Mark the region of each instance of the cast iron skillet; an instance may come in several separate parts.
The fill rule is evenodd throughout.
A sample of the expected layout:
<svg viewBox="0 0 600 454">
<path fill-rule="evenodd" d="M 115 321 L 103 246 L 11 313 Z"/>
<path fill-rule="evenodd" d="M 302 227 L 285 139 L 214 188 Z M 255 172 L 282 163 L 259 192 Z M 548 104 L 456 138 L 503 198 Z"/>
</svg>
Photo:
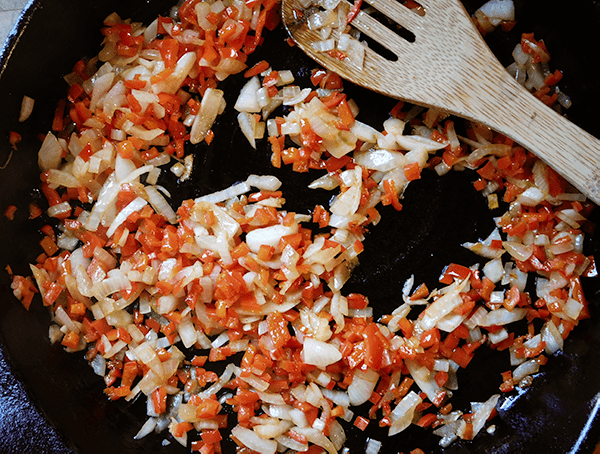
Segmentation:
<svg viewBox="0 0 600 454">
<path fill-rule="evenodd" d="M 94 375 L 80 354 L 65 354 L 59 346 L 51 346 L 47 340 L 48 314 L 37 299 L 27 313 L 11 293 L 8 275 L 2 270 L 0 284 L 1 381 L 0 452 L 72 452 L 88 453 L 187 452 L 175 442 L 163 447 L 164 435 L 151 435 L 138 442 L 132 439 L 145 419 L 145 401 L 111 403 L 104 397 L 102 380 Z M 36 134 L 48 131 L 56 100 L 67 92 L 62 78 L 79 58 L 93 56 L 99 49 L 101 20 L 112 11 L 146 22 L 168 11 L 172 0 L 148 0 L 140 1 L 98 0 L 84 4 L 76 0 L 40 0 L 31 2 L 3 52 L 0 74 L 0 162 L 9 153 L 8 132 L 15 129 L 24 137 L 9 166 L 0 172 L 0 210 L 13 203 L 19 208 L 12 223 L 0 216 L 2 241 L 0 266 L 10 264 L 15 273 L 28 274 L 28 265 L 39 253 L 40 229 L 49 219 L 27 220 L 30 202 L 44 203 L 40 194 L 36 154 L 40 142 Z M 392 439 L 373 422 L 365 432 L 347 426 L 348 446 L 353 453 L 362 453 L 368 436 L 383 441 L 382 453 L 407 452 L 420 446 L 425 452 L 592 452 L 600 438 L 600 422 L 596 417 L 600 387 L 600 336 L 598 278 L 584 280 L 594 317 L 581 323 L 566 343 L 564 351 L 553 356 L 529 389 L 502 396 L 494 436 L 483 432 L 473 442 L 458 442 L 443 451 L 437 445 L 439 438 L 414 426 Z M 423 179 L 411 184 L 405 196 L 403 212 L 385 210 L 382 223 L 371 229 L 359 267 L 345 290 L 367 293 L 378 316 L 390 312 L 398 305 L 401 286 L 410 273 L 433 289 L 443 266 L 452 261 L 472 265 L 478 258 L 458 245 L 488 235 L 493 224 L 484 199 L 471 188 L 472 173 L 452 173 L 440 179 L 427 171 Z M 530 31 L 545 39 L 553 57 L 552 63 L 565 72 L 562 88 L 574 99 L 569 114 L 572 120 L 595 135 L 599 135 L 597 107 L 600 100 L 590 69 L 598 40 L 597 25 L 600 21 L 600 6 L 594 1 L 579 2 L 576 7 L 561 0 L 530 0 L 517 2 L 519 24 L 510 34 L 495 32 L 489 39 L 494 50 L 505 65 L 522 31 Z M 188 150 L 196 155 L 193 179 L 181 185 L 167 177 L 163 183 L 175 192 L 173 203 L 226 187 L 251 173 L 274 173 L 282 179 L 289 209 L 305 213 L 317 203 L 326 204 L 330 194 L 305 189 L 315 175 L 294 174 L 287 169 L 275 171 L 269 166 L 269 151 L 263 142 L 253 152 L 237 129 L 233 115 L 224 114 L 214 127 L 216 138 L 210 148 L 204 145 Z M 508 369 L 507 354 L 480 354 L 459 378 L 460 390 L 453 401 L 456 408 L 467 410 L 469 400 L 482 401 L 498 390 L 501 371 Z M 296 49 L 288 47 L 280 30 L 268 37 L 269 46 L 253 55 L 249 64 L 265 58 L 277 69 L 291 68 L 303 84 L 315 65 Z M 363 109 L 360 118 L 378 127 L 395 102 L 347 85 L 347 90 Z M 24 93 L 36 99 L 34 114 L 23 124 L 17 122 L 20 103 Z M 225 84 L 230 107 L 243 81 L 234 77 Z M 586 241 L 587 254 L 597 253 L 600 247 L 597 237 Z M 224 442 L 224 452 L 234 452 L 232 442 Z M 471 11 L 483 2 L 467 1 Z"/>
</svg>

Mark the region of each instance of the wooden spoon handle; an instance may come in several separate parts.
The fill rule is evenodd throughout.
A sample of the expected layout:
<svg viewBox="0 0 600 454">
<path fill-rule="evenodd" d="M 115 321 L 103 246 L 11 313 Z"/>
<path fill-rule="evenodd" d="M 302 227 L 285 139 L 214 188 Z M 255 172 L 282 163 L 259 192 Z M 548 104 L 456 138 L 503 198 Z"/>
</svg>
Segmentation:
<svg viewBox="0 0 600 454">
<path fill-rule="evenodd" d="M 474 83 L 479 84 L 477 92 L 482 97 L 464 104 L 464 116 L 477 119 L 493 129 L 504 134 L 529 150 L 557 171 L 596 204 L 600 204 L 600 141 L 547 106 L 518 84 L 495 59 L 479 66 L 481 73 Z"/>
</svg>

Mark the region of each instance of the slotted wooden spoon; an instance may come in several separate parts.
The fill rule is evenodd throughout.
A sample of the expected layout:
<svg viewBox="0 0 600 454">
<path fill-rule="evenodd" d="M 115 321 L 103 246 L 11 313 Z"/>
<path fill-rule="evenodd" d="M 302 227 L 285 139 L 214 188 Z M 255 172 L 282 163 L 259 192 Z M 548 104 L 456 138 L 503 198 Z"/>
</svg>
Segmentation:
<svg viewBox="0 0 600 454">
<path fill-rule="evenodd" d="M 302 7 L 297 0 L 283 0 L 283 23 L 293 39 L 302 50 L 324 67 L 359 85 L 385 95 L 425 106 L 441 108 L 445 111 L 483 124 L 505 135 L 531 151 L 562 175 L 596 204 L 600 204 L 600 141 L 549 108 L 518 84 L 494 56 L 472 22 L 459 0 L 419 0 L 426 13 L 421 16 L 396 0 L 365 0 L 383 15 L 410 31 L 415 37 L 414 42 L 409 42 L 369 15 L 360 11 L 352 22 L 353 26 L 398 56 L 397 61 L 390 61 L 371 49 L 367 49 L 362 69 L 316 50 L 310 44 L 322 39 L 317 31 L 311 30 L 297 16 Z"/>
</svg>

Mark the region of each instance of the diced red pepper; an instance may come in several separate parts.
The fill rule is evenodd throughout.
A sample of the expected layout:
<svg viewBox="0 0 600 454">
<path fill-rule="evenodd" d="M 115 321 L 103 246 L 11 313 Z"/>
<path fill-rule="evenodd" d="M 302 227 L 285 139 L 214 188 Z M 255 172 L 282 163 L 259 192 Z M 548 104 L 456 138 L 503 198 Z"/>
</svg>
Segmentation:
<svg viewBox="0 0 600 454">
<path fill-rule="evenodd" d="M 452 263 L 446 267 L 439 280 L 442 284 L 449 284 L 453 283 L 455 279 L 463 280 L 468 278 L 472 273 L 471 269 L 461 265 Z"/>
</svg>

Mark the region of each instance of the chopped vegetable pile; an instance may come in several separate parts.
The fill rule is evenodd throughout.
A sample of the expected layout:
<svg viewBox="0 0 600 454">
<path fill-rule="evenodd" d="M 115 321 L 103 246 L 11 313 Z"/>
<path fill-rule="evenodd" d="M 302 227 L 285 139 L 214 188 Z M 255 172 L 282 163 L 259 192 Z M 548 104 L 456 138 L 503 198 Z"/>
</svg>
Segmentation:
<svg viewBox="0 0 600 454">
<path fill-rule="evenodd" d="M 346 439 L 341 419 L 363 430 L 371 423 L 388 428 L 391 437 L 413 424 L 432 429 L 445 447 L 458 438 L 472 440 L 494 416 L 501 393 L 528 386 L 547 358 L 557 352 L 579 321 L 590 316 L 580 277 L 595 275 L 594 257 L 583 254 L 583 238 L 593 227 L 587 219 L 594 206 L 534 155 L 505 137 L 470 122 L 462 136 L 457 121 L 442 112 L 398 103 L 380 128 L 357 120 L 360 108 L 344 91 L 342 80 L 335 73 L 315 68 L 311 87 L 296 86 L 293 73 L 262 61 L 249 68 L 246 59 L 263 41 L 263 28 L 272 29 L 280 22 L 276 0 L 186 1 L 168 17 L 160 17 L 147 27 L 112 14 L 103 23 L 104 47 L 95 59 L 78 62 L 67 77 L 68 97 L 58 102 L 51 133 L 46 133 L 39 155 L 43 193 L 57 228 L 44 227 L 43 252 L 31 269 L 33 278 L 13 275 L 13 292 L 27 310 L 38 292 L 44 305 L 52 309 L 51 341 L 61 343 L 67 352 L 81 352 L 104 381 L 109 400 L 146 398 L 148 418 L 136 438 L 166 429 L 181 444 L 201 453 L 219 453 L 228 425 L 225 407 L 233 409 L 237 419 L 229 433 L 242 452 L 340 452 Z M 367 295 L 344 292 L 344 286 L 358 262 L 368 230 L 376 232 L 382 205 L 402 210 L 402 196 L 408 184 L 432 169 L 442 176 L 452 169 L 476 171 L 475 187 L 488 200 L 489 208 L 508 207 L 486 239 L 462 245 L 483 258 L 484 265 L 450 263 L 442 272 L 436 289 L 409 278 L 396 310 L 376 320 Z M 226 189 L 171 207 L 169 191 L 158 184 L 160 173 L 170 170 L 182 180 L 189 179 L 194 160 L 185 154 L 185 143 L 211 143 L 213 122 L 227 107 L 218 82 L 236 74 L 247 79 L 235 104 L 240 128 L 254 149 L 266 134 L 275 168 L 291 165 L 294 171 L 321 173 L 309 186 L 336 192 L 328 206 L 318 205 L 310 214 L 287 211 L 280 181 L 272 175 L 254 175 Z M 457 370 L 466 368 L 480 347 L 506 352 L 513 367 L 498 377 L 499 393 L 469 410 L 452 408 L 452 392 L 458 388 Z M 547 49 L 531 35 L 525 35 L 515 51 L 515 73 L 543 102 L 567 104 L 555 88 L 563 75 L 547 71 Z M 492 25 L 515 20 L 502 9 Z M 370 403 L 368 414 L 354 414 L 353 407 Z M 382 443 L 370 439 L 367 452 L 378 452 Z M 212 372 L 214 362 L 226 363 L 223 373 Z M 483 29 L 486 9 L 475 18 Z M 17 208 L 11 206 L 4 215 L 11 218 Z"/>
</svg>

